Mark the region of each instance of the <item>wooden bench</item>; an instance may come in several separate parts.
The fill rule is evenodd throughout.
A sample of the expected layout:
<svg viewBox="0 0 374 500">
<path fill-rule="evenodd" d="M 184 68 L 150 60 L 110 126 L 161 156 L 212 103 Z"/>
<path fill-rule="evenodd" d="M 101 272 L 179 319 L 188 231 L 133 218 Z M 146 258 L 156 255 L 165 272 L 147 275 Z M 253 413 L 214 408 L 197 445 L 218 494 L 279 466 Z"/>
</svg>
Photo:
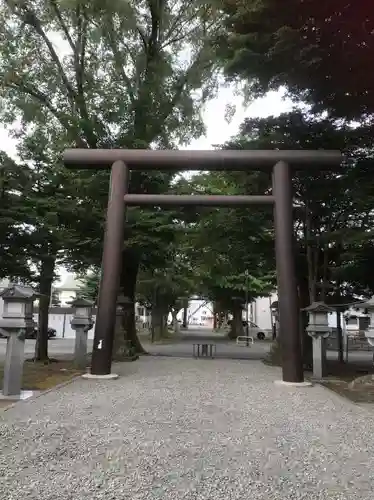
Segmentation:
<svg viewBox="0 0 374 500">
<path fill-rule="evenodd" d="M 216 353 L 216 345 L 214 344 L 202 343 L 194 343 L 193 346 L 193 357 L 197 358 L 202 357 L 209 357 L 213 359 Z"/>
</svg>

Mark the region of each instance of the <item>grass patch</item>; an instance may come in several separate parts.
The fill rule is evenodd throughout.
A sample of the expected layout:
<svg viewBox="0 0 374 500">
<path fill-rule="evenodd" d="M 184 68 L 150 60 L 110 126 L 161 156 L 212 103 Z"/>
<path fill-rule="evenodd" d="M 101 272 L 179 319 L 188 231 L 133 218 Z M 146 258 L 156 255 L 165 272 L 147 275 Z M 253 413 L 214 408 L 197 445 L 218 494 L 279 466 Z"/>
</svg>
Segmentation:
<svg viewBox="0 0 374 500">
<path fill-rule="evenodd" d="M 24 365 L 22 390 L 36 390 L 40 391 L 47 390 L 67 381 L 85 372 L 85 370 L 80 370 L 74 367 L 73 361 L 61 360 L 47 364 L 30 361 L 25 361 Z M 0 382 L 2 387 L 3 379 L 3 365 L 0 365 Z"/>
<path fill-rule="evenodd" d="M 349 387 L 349 382 L 342 380 L 340 381 L 330 381 L 322 382 L 322 385 L 327 388 L 355 403 L 359 403 L 374 404 L 374 383 L 372 387 L 359 388 L 353 389 Z"/>
<path fill-rule="evenodd" d="M 363 384 L 358 382 L 362 377 L 370 379 L 374 372 L 374 367 L 368 364 L 367 365 L 352 363 L 344 363 L 342 364 L 336 361 L 328 361 L 328 377 L 320 384 L 355 403 L 361 403 L 374 404 L 374 380 Z"/>
</svg>

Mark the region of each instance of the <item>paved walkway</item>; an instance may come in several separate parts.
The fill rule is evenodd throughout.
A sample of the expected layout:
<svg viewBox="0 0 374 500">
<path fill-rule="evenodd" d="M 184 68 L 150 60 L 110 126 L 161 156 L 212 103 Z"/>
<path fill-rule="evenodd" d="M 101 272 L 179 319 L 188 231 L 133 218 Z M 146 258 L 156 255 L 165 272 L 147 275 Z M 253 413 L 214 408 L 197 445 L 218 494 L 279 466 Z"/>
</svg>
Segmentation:
<svg viewBox="0 0 374 500">
<path fill-rule="evenodd" d="M 79 500 L 132 500 L 161 499 L 166 500 L 193 499 L 226 500 L 325 499 L 370 500 L 374 499 L 374 413 L 354 405 L 318 386 L 307 389 L 291 389 L 274 385 L 273 380 L 279 377 L 278 369 L 268 367 L 257 361 L 201 360 L 166 358 L 145 358 L 138 362 L 118 365 L 116 369 L 124 376 L 116 381 L 98 382 L 79 380 L 69 385 L 0 413 L 0 499 Z"/>
</svg>

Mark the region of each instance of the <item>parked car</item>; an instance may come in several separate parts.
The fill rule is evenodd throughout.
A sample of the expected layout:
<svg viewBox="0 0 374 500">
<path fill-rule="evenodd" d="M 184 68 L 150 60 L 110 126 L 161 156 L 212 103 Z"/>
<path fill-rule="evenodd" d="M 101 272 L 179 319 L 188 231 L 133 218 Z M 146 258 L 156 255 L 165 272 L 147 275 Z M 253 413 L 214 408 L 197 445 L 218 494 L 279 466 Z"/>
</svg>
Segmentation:
<svg viewBox="0 0 374 500">
<path fill-rule="evenodd" d="M 249 336 L 255 338 L 259 340 L 263 340 L 268 337 L 269 339 L 271 336 L 271 332 L 269 332 L 258 327 L 255 323 L 251 322 L 249 322 L 248 333 Z M 244 319 L 242 322 L 244 329 L 244 333 L 246 333 L 246 329 L 247 323 Z M 228 324 L 230 327 L 232 320 L 228 320 Z"/>
<path fill-rule="evenodd" d="M 26 336 L 27 339 L 36 339 L 38 330 L 38 328 L 34 328 L 34 330 L 28 334 Z M 56 330 L 53 328 L 48 328 L 48 339 L 50 339 L 56 337 Z"/>
<path fill-rule="evenodd" d="M 34 330 L 26 335 L 26 338 L 29 339 L 36 339 L 38 329 L 36 328 L 34 328 Z M 56 330 L 52 328 L 48 328 L 48 338 L 50 339 L 56 337 Z M 1 330 L 0 333 L 0 339 L 3 338 L 7 338 L 6 336 L 1 333 Z"/>
</svg>

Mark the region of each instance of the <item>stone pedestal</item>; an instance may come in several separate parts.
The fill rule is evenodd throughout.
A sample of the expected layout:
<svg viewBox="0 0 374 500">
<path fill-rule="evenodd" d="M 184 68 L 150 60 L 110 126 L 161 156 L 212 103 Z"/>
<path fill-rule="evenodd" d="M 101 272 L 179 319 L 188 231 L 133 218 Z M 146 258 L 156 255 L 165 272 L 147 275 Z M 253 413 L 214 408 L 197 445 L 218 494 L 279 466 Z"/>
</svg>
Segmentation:
<svg viewBox="0 0 374 500">
<path fill-rule="evenodd" d="M 75 343 L 74 360 L 74 364 L 77 368 L 81 369 L 85 369 L 87 364 L 87 344 L 88 330 L 84 327 L 80 326 L 80 327 L 77 326 L 75 330 Z"/>
<path fill-rule="evenodd" d="M 7 340 L 6 354 L 4 366 L 3 387 L 3 396 L 12 396 L 19 397 L 21 393 L 23 371 L 25 336 L 25 330 L 19 330 L 10 334 Z"/>
<path fill-rule="evenodd" d="M 327 367 L 326 344 L 326 338 L 329 336 L 327 335 L 316 334 L 312 336 L 313 338 L 313 376 L 318 379 L 321 379 L 327 376 Z"/>
</svg>

